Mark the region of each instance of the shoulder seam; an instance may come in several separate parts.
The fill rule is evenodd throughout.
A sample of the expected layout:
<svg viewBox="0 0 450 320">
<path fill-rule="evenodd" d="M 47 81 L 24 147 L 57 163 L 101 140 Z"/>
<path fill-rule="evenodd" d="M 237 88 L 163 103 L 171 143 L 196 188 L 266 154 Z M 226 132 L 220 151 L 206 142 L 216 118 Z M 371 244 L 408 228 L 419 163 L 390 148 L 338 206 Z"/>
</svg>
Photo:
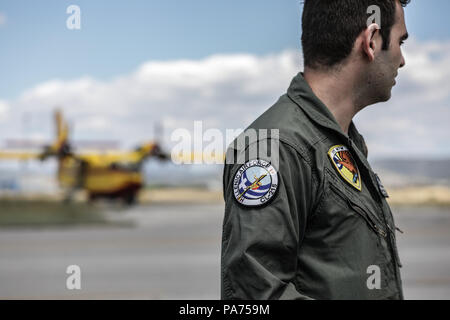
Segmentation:
<svg viewBox="0 0 450 320">
<path fill-rule="evenodd" d="M 309 155 L 309 150 L 286 138 L 287 137 L 282 137 L 280 136 L 279 140 L 285 144 L 289 146 L 297 152 L 305 161 L 308 165 L 308 166 L 312 168 L 312 161 L 310 156 Z"/>
</svg>

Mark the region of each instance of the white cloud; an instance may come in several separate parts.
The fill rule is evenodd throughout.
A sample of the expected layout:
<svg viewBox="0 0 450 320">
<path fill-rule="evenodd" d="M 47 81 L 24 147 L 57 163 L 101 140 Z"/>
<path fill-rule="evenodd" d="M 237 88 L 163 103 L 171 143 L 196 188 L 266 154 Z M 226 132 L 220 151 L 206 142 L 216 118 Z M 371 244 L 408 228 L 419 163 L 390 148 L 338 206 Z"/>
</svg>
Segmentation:
<svg viewBox="0 0 450 320">
<path fill-rule="evenodd" d="M 0 100 L 0 122 L 2 122 L 6 120 L 8 113 L 10 109 L 10 108 L 7 102 L 6 101 Z"/>
<path fill-rule="evenodd" d="M 33 116 L 28 132 L 46 134 L 49 138 L 53 132 L 51 113 L 55 106 L 60 106 L 74 125 L 75 138 L 112 139 L 123 141 L 126 146 L 153 138 L 153 125 L 158 121 L 164 124 L 167 142 L 172 130 L 180 127 L 193 130 L 193 120 L 204 120 L 203 129 L 216 127 L 222 130 L 244 128 L 269 107 L 285 92 L 293 76 L 302 69 L 301 53 L 296 51 L 285 51 L 278 54 L 258 56 L 248 54 L 214 55 L 201 60 L 183 60 L 163 62 L 151 61 L 145 63 L 132 72 L 107 81 L 102 81 L 88 77 L 65 81 L 56 79 L 34 86 L 15 99 L 1 102 L 9 107 L 2 113 L 10 117 L 8 124 L 0 127 L 0 137 L 13 137 L 22 133 L 21 117 L 25 113 Z M 445 43 L 412 41 L 406 48 L 405 57 L 408 65 L 400 71 L 398 85 L 394 88 L 393 97 L 388 103 L 372 106 L 361 112 L 356 121 L 359 129 L 366 138 L 371 155 L 378 157 L 414 154 L 433 155 L 450 155 L 448 122 L 450 118 L 450 80 L 450 42 Z M 2 107 L 0 102 L 0 120 Z"/>
<path fill-rule="evenodd" d="M 0 12 L 0 27 L 6 24 L 7 20 L 7 16 L 2 12 Z"/>
<path fill-rule="evenodd" d="M 357 116 L 358 127 L 368 141 L 370 155 L 375 158 L 390 156 L 405 157 L 411 156 L 427 158 L 434 156 L 450 156 L 450 132 L 449 128 L 450 110 L 450 42 L 421 42 L 411 39 L 406 46 L 404 54 L 407 66 L 399 70 L 398 83 L 394 88 L 392 98 L 389 102 L 368 107 Z"/>
</svg>

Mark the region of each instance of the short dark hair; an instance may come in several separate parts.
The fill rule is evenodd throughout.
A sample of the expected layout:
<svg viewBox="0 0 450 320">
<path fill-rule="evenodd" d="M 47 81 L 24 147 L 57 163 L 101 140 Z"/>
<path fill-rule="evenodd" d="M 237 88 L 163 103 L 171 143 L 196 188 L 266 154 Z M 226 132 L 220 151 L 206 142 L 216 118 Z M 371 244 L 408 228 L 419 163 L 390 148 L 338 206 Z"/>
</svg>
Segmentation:
<svg viewBox="0 0 450 320">
<path fill-rule="evenodd" d="M 383 50 L 388 50 L 390 43 L 390 36 L 391 30 L 395 22 L 396 1 L 399 1 L 404 8 L 411 0 L 304 0 L 302 20 L 302 44 L 305 66 L 313 69 L 322 68 L 329 68 L 343 61 L 351 52 L 355 41 L 358 36 L 367 26 L 367 20 L 370 16 L 367 12 L 368 7 L 372 5 L 376 5 L 380 8 L 381 22 L 381 28 L 380 32 L 383 40 Z"/>
</svg>

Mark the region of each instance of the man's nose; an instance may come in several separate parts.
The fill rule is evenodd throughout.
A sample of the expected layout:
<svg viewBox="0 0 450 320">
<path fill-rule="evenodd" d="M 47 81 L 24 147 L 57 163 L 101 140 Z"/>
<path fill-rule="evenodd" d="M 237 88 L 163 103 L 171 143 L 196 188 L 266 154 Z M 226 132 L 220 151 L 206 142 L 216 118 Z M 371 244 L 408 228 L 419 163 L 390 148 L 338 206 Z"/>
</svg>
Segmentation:
<svg viewBox="0 0 450 320">
<path fill-rule="evenodd" d="M 401 60 L 400 68 L 404 67 L 406 63 L 404 57 L 402 53 Z"/>
</svg>

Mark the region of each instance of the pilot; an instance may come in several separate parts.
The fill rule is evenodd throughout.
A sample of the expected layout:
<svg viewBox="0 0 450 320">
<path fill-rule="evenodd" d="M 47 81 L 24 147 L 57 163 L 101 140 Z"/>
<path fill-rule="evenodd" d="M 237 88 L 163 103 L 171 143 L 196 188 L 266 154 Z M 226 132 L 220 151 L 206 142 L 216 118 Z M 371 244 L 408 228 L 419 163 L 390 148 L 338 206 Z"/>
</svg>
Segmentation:
<svg viewBox="0 0 450 320">
<path fill-rule="evenodd" d="M 223 190 L 225 202 L 222 241 L 221 270 L 221 299 L 403 299 L 402 284 L 400 272 L 401 265 L 396 244 L 396 228 L 391 210 L 386 200 L 388 194 L 367 160 L 368 152 L 365 142 L 352 120 L 355 115 L 367 106 L 389 100 L 399 69 L 405 65 L 401 46 L 408 36 L 404 18 L 404 8 L 410 0 L 305 0 L 302 19 L 302 44 L 304 60 L 304 71 L 297 74 L 287 91 L 277 102 L 255 121 L 228 148 L 223 175 Z M 380 11 L 381 20 L 369 18 L 373 8 Z M 259 150 L 263 144 L 268 152 L 251 153 L 250 149 Z M 255 139 L 246 139 L 251 131 L 257 134 Z"/>
</svg>

